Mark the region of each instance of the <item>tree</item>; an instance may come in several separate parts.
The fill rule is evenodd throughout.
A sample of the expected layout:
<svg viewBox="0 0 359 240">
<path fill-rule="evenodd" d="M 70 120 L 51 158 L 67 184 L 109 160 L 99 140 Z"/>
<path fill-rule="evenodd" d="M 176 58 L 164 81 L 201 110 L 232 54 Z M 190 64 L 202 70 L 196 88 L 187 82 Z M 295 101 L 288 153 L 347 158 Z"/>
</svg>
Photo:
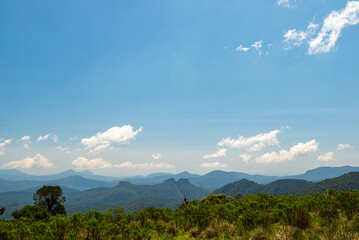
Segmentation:
<svg viewBox="0 0 359 240">
<path fill-rule="evenodd" d="M 37 205 L 43 206 L 53 215 L 59 214 L 66 215 L 66 211 L 64 206 L 63 204 L 66 200 L 66 199 L 62 194 L 62 189 L 58 186 L 43 186 L 43 187 L 37 190 L 36 194 L 34 194 L 33 200 L 35 201 L 34 204 Z"/>
<path fill-rule="evenodd" d="M 50 216 L 50 214 L 44 206 L 38 205 L 33 206 L 29 205 L 25 205 L 21 210 L 17 210 L 12 212 L 12 216 L 16 219 L 25 218 L 36 220 L 47 220 Z"/>
</svg>

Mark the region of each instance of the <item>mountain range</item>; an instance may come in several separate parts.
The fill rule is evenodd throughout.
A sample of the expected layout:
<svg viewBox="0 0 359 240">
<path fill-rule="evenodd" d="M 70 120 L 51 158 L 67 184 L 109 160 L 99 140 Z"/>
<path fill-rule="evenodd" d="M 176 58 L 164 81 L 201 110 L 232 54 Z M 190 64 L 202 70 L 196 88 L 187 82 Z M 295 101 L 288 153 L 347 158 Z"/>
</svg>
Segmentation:
<svg viewBox="0 0 359 240">
<path fill-rule="evenodd" d="M 258 184 L 267 184 L 274 181 L 282 179 L 299 179 L 316 182 L 329 178 L 337 177 L 346 173 L 359 171 L 359 167 L 344 166 L 342 167 L 322 167 L 306 171 L 304 174 L 288 176 L 266 176 L 257 174 L 253 175 L 239 172 L 228 172 L 216 170 L 203 175 L 193 174 L 188 172 L 184 172 L 176 174 L 166 173 L 157 173 L 146 176 L 137 176 L 126 178 L 119 178 L 97 175 L 88 170 L 79 172 L 71 170 L 56 174 L 43 176 L 33 176 L 14 169 L 6 170 L 0 170 L 0 192 L 18 191 L 22 191 L 27 189 L 38 188 L 44 185 L 59 185 L 68 191 L 81 191 L 98 187 L 114 187 L 121 181 L 127 181 L 136 185 L 150 185 L 159 184 L 168 179 L 172 178 L 176 180 L 183 178 L 189 179 L 189 181 L 197 186 L 213 190 L 220 188 L 227 184 L 244 179 L 252 181 Z"/>
<path fill-rule="evenodd" d="M 265 193 L 274 195 L 291 194 L 299 196 L 316 192 L 323 192 L 329 188 L 341 190 L 355 189 L 359 189 L 359 172 L 351 172 L 335 178 L 326 179 L 319 182 L 314 182 L 298 179 L 280 179 L 267 184 L 259 184 L 253 181 L 246 179 L 239 180 L 226 185 L 214 191 L 194 185 L 189 179 L 179 179 L 177 181 L 173 178 L 168 179 L 159 184 L 147 185 L 136 185 L 128 181 L 121 181 L 116 186 L 110 187 L 102 187 L 94 188 L 83 191 L 77 191 L 72 189 L 64 188 L 64 195 L 66 199 L 65 207 L 70 215 L 74 212 L 84 212 L 91 209 L 103 211 L 110 207 L 123 206 L 128 211 L 139 210 L 146 207 L 152 206 L 165 208 L 168 207 L 174 209 L 183 201 L 185 197 L 190 200 L 200 199 L 212 193 L 216 194 L 220 193 L 235 197 L 239 192 L 242 196 L 249 194 Z M 27 204 L 33 204 L 33 196 L 37 189 L 35 188 L 21 191 L 16 191 L 0 193 L 0 207 L 5 207 L 7 210 L 3 216 L 7 219 L 11 217 L 11 212 L 15 210 L 20 209 Z M 86 178 L 75 176 L 74 181 Z"/>
</svg>

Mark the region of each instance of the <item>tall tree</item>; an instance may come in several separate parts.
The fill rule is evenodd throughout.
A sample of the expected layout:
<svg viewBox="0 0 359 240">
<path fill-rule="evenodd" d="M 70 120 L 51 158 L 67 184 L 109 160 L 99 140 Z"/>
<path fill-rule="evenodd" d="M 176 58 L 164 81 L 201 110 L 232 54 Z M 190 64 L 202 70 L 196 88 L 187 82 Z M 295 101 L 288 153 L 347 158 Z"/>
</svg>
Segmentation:
<svg viewBox="0 0 359 240">
<path fill-rule="evenodd" d="M 58 186 L 43 186 L 42 188 L 38 189 L 36 193 L 33 198 L 34 202 L 35 205 L 39 205 L 43 206 L 53 215 L 59 214 L 66 215 L 66 211 L 64 206 L 63 204 L 66 200 L 66 199 L 62 194 L 62 189 Z"/>
</svg>

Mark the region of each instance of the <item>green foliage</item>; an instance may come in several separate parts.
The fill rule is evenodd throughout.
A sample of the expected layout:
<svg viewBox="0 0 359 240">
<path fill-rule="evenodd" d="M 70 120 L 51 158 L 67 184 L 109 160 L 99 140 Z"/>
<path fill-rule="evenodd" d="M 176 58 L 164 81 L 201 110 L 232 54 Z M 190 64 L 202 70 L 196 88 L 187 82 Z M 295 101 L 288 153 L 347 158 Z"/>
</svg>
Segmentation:
<svg viewBox="0 0 359 240">
<path fill-rule="evenodd" d="M 336 193 L 333 189 L 321 194 L 309 195 L 299 198 L 293 195 L 277 196 L 262 193 L 256 194 L 248 194 L 242 198 L 232 199 L 234 198 L 221 194 L 212 194 L 200 200 L 190 201 L 173 211 L 169 208 L 160 208 L 150 207 L 134 212 L 126 213 L 125 209 L 118 207 L 109 209 L 105 212 L 90 210 L 83 214 L 79 213 L 68 216 L 58 214 L 53 217 L 43 205 L 26 206 L 21 210 L 12 213 L 16 220 L 5 221 L 0 218 L 0 239 L 56 239 L 60 240 L 75 239 L 85 240 L 122 239 L 187 239 L 191 238 L 202 239 L 359 239 L 359 190 L 350 190 Z M 45 217 L 39 213 L 45 213 Z"/>
<path fill-rule="evenodd" d="M 62 189 L 58 186 L 43 186 L 42 188 L 38 189 L 33 198 L 34 202 L 35 205 L 44 206 L 47 210 L 49 212 L 53 215 L 59 214 L 66 215 L 66 211 L 64 206 L 63 204 L 66 200 L 64 196 L 62 196 Z"/>
<path fill-rule="evenodd" d="M 25 218 L 33 220 L 41 221 L 49 219 L 50 215 L 46 208 L 44 206 L 40 205 L 36 205 L 32 206 L 30 205 L 26 205 L 20 210 L 19 210 L 12 212 L 12 216 L 16 219 Z"/>
</svg>

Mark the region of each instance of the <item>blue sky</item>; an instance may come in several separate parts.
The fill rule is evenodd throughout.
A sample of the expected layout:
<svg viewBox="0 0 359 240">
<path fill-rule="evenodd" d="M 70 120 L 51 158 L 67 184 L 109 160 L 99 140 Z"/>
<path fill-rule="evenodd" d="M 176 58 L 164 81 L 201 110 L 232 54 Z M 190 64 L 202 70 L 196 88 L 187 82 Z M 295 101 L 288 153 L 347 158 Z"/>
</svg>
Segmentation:
<svg viewBox="0 0 359 240">
<path fill-rule="evenodd" d="M 215 169 L 267 174 L 287 174 L 298 173 L 320 166 L 358 165 L 359 143 L 358 45 L 359 29 L 359 1 L 290 0 L 198 1 L 148 1 L 0 1 L 0 168 L 15 168 L 34 174 L 47 174 L 70 169 L 89 169 L 96 173 L 118 176 L 124 176 L 157 172 L 179 172 L 185 170 L 196 173 L 205 173 Z"/>
</svg>

